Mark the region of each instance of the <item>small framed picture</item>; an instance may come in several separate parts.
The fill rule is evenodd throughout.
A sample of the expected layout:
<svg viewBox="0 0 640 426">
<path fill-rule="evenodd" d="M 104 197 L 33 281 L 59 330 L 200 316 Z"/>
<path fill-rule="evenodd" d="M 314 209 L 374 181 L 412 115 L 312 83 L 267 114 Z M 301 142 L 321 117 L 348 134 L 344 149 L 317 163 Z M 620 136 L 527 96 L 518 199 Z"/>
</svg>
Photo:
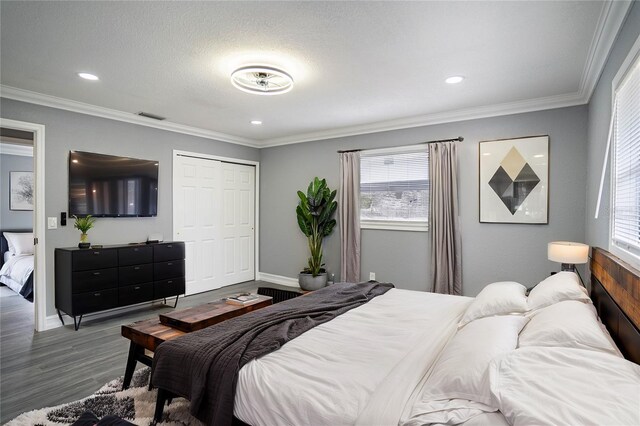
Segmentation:
<svg viewBox="0 0 640 426">
<path fill-rule="evenodd" d="M 479 142 L 479 222 L 485 223 L 547 224 L 549 212 L 548 205 L 549 183 L 549 135 Z"/>
<path fill-rule="evenodd" d="M 34 210 L 34 176 L 33 172 L 10 172 L 10 210 L 21 211 L 30 211 Z"/>
</svg>

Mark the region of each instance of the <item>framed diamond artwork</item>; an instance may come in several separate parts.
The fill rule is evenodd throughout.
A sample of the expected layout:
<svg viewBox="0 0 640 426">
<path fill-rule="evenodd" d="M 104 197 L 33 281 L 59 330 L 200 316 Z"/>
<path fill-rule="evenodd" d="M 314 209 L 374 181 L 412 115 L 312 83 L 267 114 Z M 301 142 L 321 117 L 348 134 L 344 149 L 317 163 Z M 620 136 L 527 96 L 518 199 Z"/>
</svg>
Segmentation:
<svg viewBox="0 0 640 426">
<path fill-rule="evenodd" d="M 479 142 L 479 219 L 481 223 L 548 224 L 549 166 L 549 135 Z"/>
</svg>

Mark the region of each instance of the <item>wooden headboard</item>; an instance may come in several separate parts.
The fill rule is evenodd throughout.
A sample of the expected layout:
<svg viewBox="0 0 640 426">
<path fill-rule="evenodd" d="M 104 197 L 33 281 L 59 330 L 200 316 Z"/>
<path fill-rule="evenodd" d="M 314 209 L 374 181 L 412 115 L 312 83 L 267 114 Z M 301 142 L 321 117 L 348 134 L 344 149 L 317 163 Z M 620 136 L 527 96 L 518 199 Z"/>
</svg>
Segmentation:
<svg viewBox="0 0 640 426">
<path fill-rule="evenodd" d="M 590 268 L 591 272 L 591 297 L 601 319 L 609 331 L 612 337 L 625 357 L 640 365 L 640 271 L 603 249 L 594 247 L 591 252 Z"/>
</svg>

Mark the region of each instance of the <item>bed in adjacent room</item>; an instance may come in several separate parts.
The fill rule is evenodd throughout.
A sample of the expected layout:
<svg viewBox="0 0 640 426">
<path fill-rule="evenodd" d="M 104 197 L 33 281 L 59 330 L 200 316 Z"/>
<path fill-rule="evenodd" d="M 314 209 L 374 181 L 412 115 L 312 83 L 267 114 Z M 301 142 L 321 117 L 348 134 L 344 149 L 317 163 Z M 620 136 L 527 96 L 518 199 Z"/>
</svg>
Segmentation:
<svg viewBox="0 0 640 426">
<path fill-rule="evenodd" d="M 29 231 L 0 231 L 0 250 L 1 254 L 0 261 L 0 282 L 29 301 L 33 302 L 33 283 L 34 255 L 33 232 Z"/>
<path fill-rule="evenodd" d="M 190 399 L 192 413 L 208 424 L 231 424 L 232 419 L 251 425 L 416 425 L 434 424 L 497 425 L 520 424 L 640 424 L 640 333 L 638 326 L 640 287 L 637 272 L 600 249 L 593 249 L 591 297 L 573 272 L 561 272 L 542 281 L 527 295 L 525 285 L 513 282 L 490 283 L 476 298 L 442 295 L 389 288 L 381 290 L 368 283 L 357 296 L 357 285 L 340 284 L 227 321 L 219 325 L 161 344 L 155 354 L 152 383 L 160 389 L 159 408 L 173 395 Z M 342 296 L 360 301 L 334 317 L 328 310 Z M 214 342 L 230 342 L 222 347 Z"/>
</svg>

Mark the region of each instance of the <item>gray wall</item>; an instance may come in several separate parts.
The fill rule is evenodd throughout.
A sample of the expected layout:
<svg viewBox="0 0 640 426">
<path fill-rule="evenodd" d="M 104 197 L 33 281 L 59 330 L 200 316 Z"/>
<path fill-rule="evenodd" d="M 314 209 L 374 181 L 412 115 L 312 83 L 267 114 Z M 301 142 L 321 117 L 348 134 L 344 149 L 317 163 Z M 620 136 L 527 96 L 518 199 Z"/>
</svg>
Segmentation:
<svg viewBox="0 0 640 426">
<path fill-rule="evenodd" d="M 261 150 L 260 245 L 260 271 L 294 278 L 306 263 L 307 249 L 304 237 L 297 228 L 294 208 L 297 202 L 296 190 L 303 189 L 314 176 L 325 177 L 332 188 L 337 188 L 339 167 L 337 149 L 370 148 L 414 144 L 421 141 L 461 136 L 465 138 L 460 150 L 460 218 L 463 240 L 463 290 L 465 295 L 474 296 L 488 283 L 499 280 L 516 280 L 528 286 L 538 282 L 560 266 L 547 261 L 546 248 L 549 241 L 560 240 L 583 241 L 585 233 L 585 199 L 587 119 L 587 106 L 575 107 L 452 123 L 269 148 Z M 478 220 L 478 145 L 480 141 L 542 134 L 550 135 L 550 219 L 547 225 L 480 224 Z M 369 270 L 375 272 L 378 281 L 390 281 L 402 289 L 426 290 L 430 274 L 430 233 L 421 232 L 362 230 L 362 279 L 368 279 Z M 326 240 L 325 255 L 328 269 L 339 276 L 339 234 L 337 230 Z"/>
<path fill-rule="evenodd" d="M 100 218 L 89 234 L 91 242 L 99 244 L 111 244 L 144 241 L 150 233 L 161 232 L 167 240 L 172 239 L 172 150 L 176 149 L 256 161 L 260 158 L 259 150 L 252 148 L 116 121 L 16 101 L 2 98 L 0 102 L 0 115 L 4 118 L 36 123 L 45 125 L 46 215 L 57 217 L 68 208 L 68 150 L 78 150 L 148 159 L 159 160 L 159 183 L 158 216 L 154 218 Z M 47 315 L 54 315 L 54 247 L 65 247 L 77 245 L 79 234 L 71 225 L 46 232 L 47 280 Z"/>
<path fill-rule="evenodd" d="M 18 230 L 31 229 L 33 222 L 33 211 L 10 211 L 10 195 L 9 191 L 10 179 L 10 172 L 15 171 L 33 171 L 33 158 L 31 157 L 4 154 L 0 154 L 0 228 L 4 230 Z"/>
<path fill-rule="evenodd" d="M 625 22 L 611 51 L 607 62 L 589 104 L 588 119 L 587 168 L 589 172 L 587 176 L 586 221 L 586 243 L 592 246 L 597 246 L 608 249 L 609 239 L 610 199 L 610 171 L 611 163 L 608 164 L 604 182 L 600 214 L 598 219 L 594 218 L 606 146 L 611 115 L 612 95 L 612 81 L 640 33 L 640 5 L 636 1 L 632 6 Z"/>
</svg>

